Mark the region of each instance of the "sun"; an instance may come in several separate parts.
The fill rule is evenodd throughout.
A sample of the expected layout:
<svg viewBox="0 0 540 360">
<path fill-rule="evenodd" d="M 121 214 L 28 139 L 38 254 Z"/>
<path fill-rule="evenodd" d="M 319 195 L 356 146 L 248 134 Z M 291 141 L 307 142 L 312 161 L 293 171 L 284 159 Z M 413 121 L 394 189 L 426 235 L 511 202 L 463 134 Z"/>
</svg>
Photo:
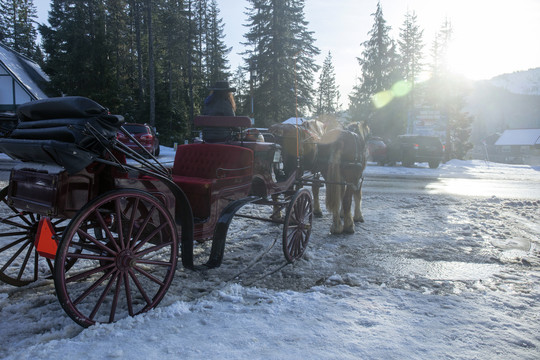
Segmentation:
<svg viewBox="0 0 540 360">
<path fill-rule="evenodd" d="M 515 0 L 522 5 L 518 6 L 512 2 L 497 2 L 480 0 L 469 2 L 466 14 L 461 7 L 461 15 L 451 19 L 453 32 L 446 59 L 449 70 L 455 74 L 460 75 L 471 80 L 489 79 L 498 75 L 539 66 L 540 47 L 535 44 L 532 35 L 540 17 L 538 15 L 539 5 L 523 0 Z"/>
</svg>

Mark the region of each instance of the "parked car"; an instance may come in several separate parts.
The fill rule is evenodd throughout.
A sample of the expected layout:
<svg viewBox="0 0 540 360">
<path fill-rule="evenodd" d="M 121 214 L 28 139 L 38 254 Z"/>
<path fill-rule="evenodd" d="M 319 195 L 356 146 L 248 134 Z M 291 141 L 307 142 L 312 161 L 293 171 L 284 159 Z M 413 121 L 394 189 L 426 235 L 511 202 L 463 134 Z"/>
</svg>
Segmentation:
<svg viewBox="0 0 540 360">
<path fill-rule="evenodd" d="M 151 126 L 146 124 L 132 123 L 127 123 L 122 126 L 143 146 L 143 147 L 153 155 L 158 156 L 160 152 L 159 140 L 156 131 Z M 140 153 L 142 152 L 140 148 L 130 139 L 122 133 L 118 132 L 117 136 L 118 140 L 125 144 L 130 148 Z"/>
<path fill-rule="evenodd" d="M 367 142 L 368 150 L 368 162 L 375 162 L 379 165 L 382 166 L 385 164 L 387 156 L 387 146 L 383 140 L 379 137 L 370 137 Z"/>
<path fill-rule="evenodd" d="M 403 166 L 412 166 L 416 163 L 427 162 L 430 168 L 437 168 L 443 160 L 444 154 L 444 147 L 439 138 L 435 136 L 411 135 L 400 135 L 390 146 L 388 153 L 388 162 L 393 163 L 400 161 Z"/>
</svg>

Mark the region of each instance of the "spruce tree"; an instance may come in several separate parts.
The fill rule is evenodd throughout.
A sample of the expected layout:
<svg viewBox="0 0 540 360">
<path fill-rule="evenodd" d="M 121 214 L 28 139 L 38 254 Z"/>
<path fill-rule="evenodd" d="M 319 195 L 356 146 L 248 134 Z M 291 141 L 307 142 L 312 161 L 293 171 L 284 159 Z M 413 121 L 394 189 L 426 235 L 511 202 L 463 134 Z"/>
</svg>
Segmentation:
<svg viewBox="0 0 540 360">
<path fill-rule="evenodd" d="M 391 27 L 386 24 L 380 3 L 378 3 L 374 18 L 374 24 L 369 32 L 370 38 L 362 44 L 364 48 L 362 56 L 358 58 L 362 73 L 359 80 L 359 84 L 354 87 L 350 100 L 349 112 L 353 121 L 368 121 L 372 131 L 376 135 L 387 138 L 391 138 L 403 132 L 406 118 L 402 108 L 402 99 L 395 98 L 391 89 L 401 78 L 395 43 L 390 37 Z"/>
<path fill-rule="evenodd" d="M 441 113 L 441 117 L 446 120 L 446 135 L 444 141 L 446 146 L 445 157 L 446 161 L 453 158 L 463 158 L 468 150 L 472 147 L 469 140 L 473 118 L 466 113 L 463 109 L 465 104 L 464 100 L 467 92 L 463 82 L 454 74 L 450 72 L 447 60 L 447 53 L 452 40 L 452 26 L 449 20 L 446 18 L 433 42 L 431 53 L 433 57 L 431 67 L 432 75 L 430 79 L 426 84 L 426 102 Z"/>
<path fill-rule="evenodd" d="M 331 52 L 329 51 L 324 61 L 319 79 L 319 84 L 317 92 L 317 101 L 314 114 L 320 116 L 334 114 L 338 111 L 339 103 L 338 105 L 339 93 L 338 87 L 336 84 L 335 74 Z"/>
<path fill-rule="evenodd" d="M 163 144 L 170 145 L 174 142 L 181 142 L 190 136 L 190 126 L 193 116 L 199 113 L 203 99 L 208 95 L 207 85 L 211 83 L 209 65 L 213 66 L 212 77 L 225 77 L 227 73 L 226 56 L 222 39 L 222 27 L 216 2 L 204 0 L 52 0 L 48 26 L 40 26 L 47 61 L 43 67 L 50 77 L 57 94 L 88 96 L 108 107 L 111 111 L 122 114 L 129 122 L 151 123 L 153 118 Z M 212 48 L 212 57 L 208 55 Z"/>
<path fill-rule="evenodd" d="M 406 13 L 404 22 L 402 28 L 400 28 L 400 39 L 398 40 L 402 74 L 404 78 L 411 86 L 411 91 L 407 97 L 409 110 L 412 110 L 415 106 L 415 86 L 423 69 L 423 30 L 421 30 L 417 22 L 417 16 L 413 10 L 412 14 L 408 12 Z"/>
<path fill-rule="evenodd" d="M 313 106 L 313 94 L 312 85 L 314 73 L 319 69 L 314 60 L 315 56 L 319 54 L 319 50 L 314 44 L 313 32 L 307 30 L 308 23 L 304 17 L 304 0 L 248 0 L 249 6 L 247 11 L 249 31 L 244 35 L 247 41 L 246 45 L 251 49 L 246 52 L 248 64 L 256 64 L 257 76 L 254 92 L 255 110 L 255 118 L 258 126 L 268 126 L 276 122 L 280 122 L 296 114 L 302 116 Z"/>
<path fill-rule="evenodd" d="M 5 0 L 0 0 L 0 42 L 7 44 L 9 40 L 10 36 L 9 19 L 9 10 L 7 7 L 7 1 Z"/>
<path fill-rule="evenodd" d="M 36 25 L 37 14 L 37 10 L 33 0 L 0 0 L 0 40 L 12 49 L 25 56 L 39 62 L 41 53 L 36 43 L 37 35 Z"/>
<path fill-rule="evenodd" d="M 219 16 L 219 10 L 217 6 L 216 0 L 212 0 L 209 6 L 207 15 L 208 23 L 208 28 L 206 37 L 207 71 L 207 81 L 209 81 L 209 85 L 214 84 L 216 81 L 225 80 L 230 76 L 227 56 L 232 49 L 227 47 L 224 41 L 224 26 L 223 21 Z"/>
<path fill-rule="evenodd" d="M 43 45 L 48 56 L 45 65 L 45 69 L 51 77 L 51 83 L 58 92 L 68 95 L 77 95 L 86 96 L 113 108 L 117 105 L 114 100 L 115 98 L 116 88 L 113 84 L 111 75 L 114 65 L 109 58 L 111 54 L 111 45 L 106 36 L 107 15 L 104 3 L 98 0 L 72 1 L 66 0 L 53 0 L 49 14 L 49 26 L 40 27 L 43 39 Z"/>
<path fill-rule="evenodd" d="M 186 51 L 193 42 L 189 37 L 189 30 L 190 22 L 187 10 L 183 1 L 166 1 L 155 10 L 155 26 L 156 33 L 155 37 L 156 65 L 156 125 L 160 130 L 160 135 L 165 143 L 173 143 L 189 134 L 189 127 L 191 122 L 190 113 L 190 104 L 188 95 L 189 83 L 189 51 Z"/>
<path fill-rule="evenodd" d="M 237 109 L 235 114 L 242 115 L 250 115 L 251 111 L 251 97 L 249 79 L 246 78 L 246 73 L 244 68 L 239 65 L 236 69 L 232 75 L 230 82 L 231 86 L 236 88 L 236 91 L 234 95 Z"/>
<path fill-rule="evenodd" d="M 463 111 L 464 103 L 464 97 L 463 94 L 453 101 L 449 109 L 449 124 L 448 129 L 450 142 L 451 146 L 447 146 L 448 159 L 454 158 L 463 160 L 469 150 L 473 148 L 470 138 L 474 117 Z"/>
</svg>

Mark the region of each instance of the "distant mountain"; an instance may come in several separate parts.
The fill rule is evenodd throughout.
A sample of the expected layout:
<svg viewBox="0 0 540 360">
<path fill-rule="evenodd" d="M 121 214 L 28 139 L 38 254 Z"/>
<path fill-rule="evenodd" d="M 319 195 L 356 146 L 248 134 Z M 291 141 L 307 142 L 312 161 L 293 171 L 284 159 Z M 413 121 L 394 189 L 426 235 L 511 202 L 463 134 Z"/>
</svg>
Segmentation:
<svg viewBox="0 0 540 360">
<path fill-rule="evenodd" d="M 477 81 L 473 83 L 467 101 L 466 111 L 474 117 L 471 139 L 474 144 L 480 143 L 482 139 L 494 133 L 501 133 L 507 129 L 540 128 L 540 68 L 530 69 L 531 70 L 511 73 L 497 76 L 490 80 Z"/>
<path fill-rule="evenodd" d="M 508 74 L 499 75 L 491 79 L 490 83 L 495 86 L 506 90 L 514 94 L 533 95 L 540 95 L 540 68 L 536 68 L 525 71 L 520 71 Z"/>
</svg>

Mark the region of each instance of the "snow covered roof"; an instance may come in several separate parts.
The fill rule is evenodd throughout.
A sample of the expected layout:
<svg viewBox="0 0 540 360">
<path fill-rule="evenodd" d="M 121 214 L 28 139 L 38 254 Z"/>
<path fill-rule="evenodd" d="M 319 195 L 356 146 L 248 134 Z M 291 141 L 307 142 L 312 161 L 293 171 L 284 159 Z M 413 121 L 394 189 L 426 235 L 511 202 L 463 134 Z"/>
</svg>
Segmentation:
<svg viewBox="0 0 540 360">
<path fill-rule="evenodd" d="M 10 49 L 0 42 L 0 64 L 16 81 L 22 87 L 35 99 L 42 99 L 48 97 L 42 88 L 45 83 L 49 81 L 49 77 L 43 71 L 38 64 L 33 61 Z"/>
<path fill-rule="evenodd" d="M 503 133 L 495 143 L 496 146 L 500 146 L 523 145 L 523 146 L 530 145 L 528 146 L 540 145 L 540 129 L 513 129 L 509 130 L 505 130 Z"/>
<path fill-rule="evenodd" d="M 295 118 L 297 117 L 292 117 L 288 119 L 284 121 L 283 120 L 283 124 L 297 124 L 297 118 L 298 120 L 298 124 L 302 124 L 306 119 L 301 117 Z"/>
</svg>

